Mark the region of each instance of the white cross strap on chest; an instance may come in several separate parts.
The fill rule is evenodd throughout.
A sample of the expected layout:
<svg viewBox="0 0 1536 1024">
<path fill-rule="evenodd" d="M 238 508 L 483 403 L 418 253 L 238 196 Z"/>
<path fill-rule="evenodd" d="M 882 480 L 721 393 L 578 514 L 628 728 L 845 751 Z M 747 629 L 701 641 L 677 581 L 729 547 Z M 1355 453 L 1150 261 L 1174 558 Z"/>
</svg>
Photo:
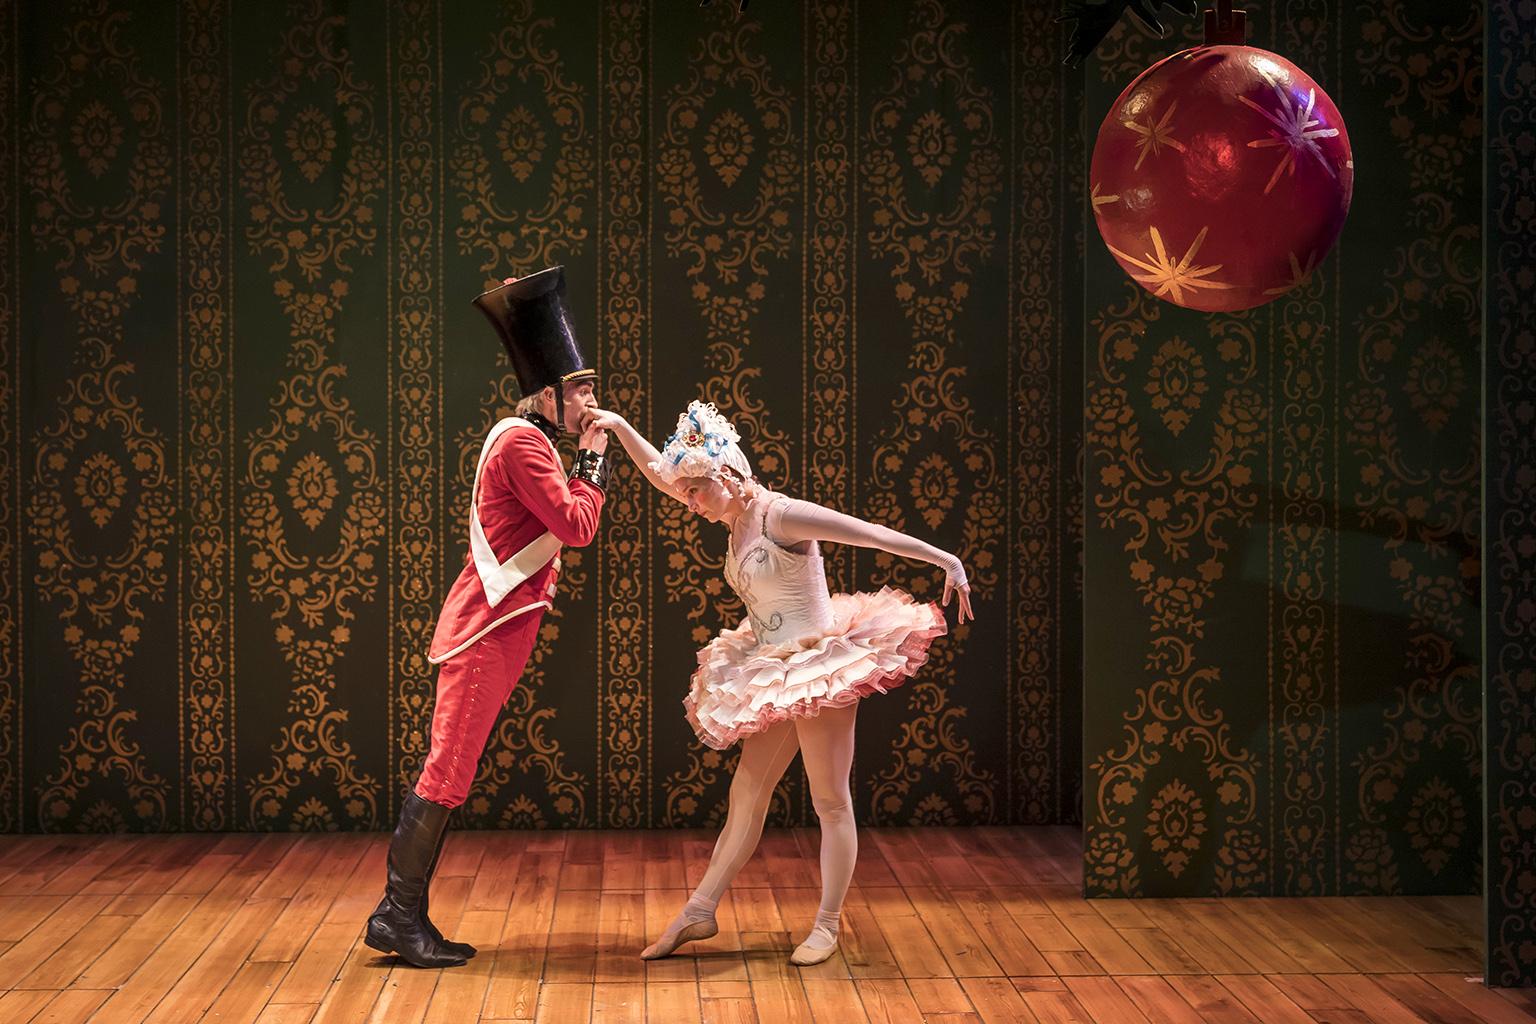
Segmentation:
<svg viewBox="0 0 1536 1024">
<path fill-rule="evenodd" d="M 487 435 L 477 466 L 472 490 L 470 514 L 470 544 L 473 560 L 490 606 L 494 608 L 509 593 L 531 576 L 554 560 L 557 567 L 561 545 L 558 539 L 547 530 L 504 562 L 497 559 L 485 534 L 478 512 L 480 482 L 485 463 L 495 441 L 510 428 L 523 427 L 535 430 L 552 451 L 556 451 L 545 434 L 525 418 L 509 417 L 498 422 Z"/>
</svg>

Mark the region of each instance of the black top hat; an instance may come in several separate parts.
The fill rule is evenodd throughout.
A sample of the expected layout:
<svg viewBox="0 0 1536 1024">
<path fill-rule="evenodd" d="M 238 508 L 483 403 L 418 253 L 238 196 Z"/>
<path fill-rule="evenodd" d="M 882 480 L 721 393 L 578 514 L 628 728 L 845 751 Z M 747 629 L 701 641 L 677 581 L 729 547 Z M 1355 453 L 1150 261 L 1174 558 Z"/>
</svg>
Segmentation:
<svg viewBox="0 0 1536 1024">
<path fill-rule="evenodd" d="M 471 301 L 489 320 L 506 350 L 517 377 L 520 390 L 525 397 L 550 386 L 557 386 L 596 377 L 577 341 L 566 301 L 566 284 L 562 266 L 555 266 L 482 293 Z"/>
</svg>

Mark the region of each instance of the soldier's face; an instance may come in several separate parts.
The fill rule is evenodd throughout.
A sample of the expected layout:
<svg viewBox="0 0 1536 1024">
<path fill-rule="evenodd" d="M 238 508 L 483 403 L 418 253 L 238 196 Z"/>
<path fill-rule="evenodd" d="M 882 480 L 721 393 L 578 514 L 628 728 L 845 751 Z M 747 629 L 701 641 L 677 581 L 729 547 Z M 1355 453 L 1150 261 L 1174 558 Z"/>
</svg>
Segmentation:
<svg viewBox="0 0 1536 1024">
<path fill-rule="evenodd" d="M 563 390 L 564 429 L 575 434 L 581 434 L 582 422 L 588 409 L 596 406 L 595 391 L 594 385 L 589 380 Z"/>
</svg>

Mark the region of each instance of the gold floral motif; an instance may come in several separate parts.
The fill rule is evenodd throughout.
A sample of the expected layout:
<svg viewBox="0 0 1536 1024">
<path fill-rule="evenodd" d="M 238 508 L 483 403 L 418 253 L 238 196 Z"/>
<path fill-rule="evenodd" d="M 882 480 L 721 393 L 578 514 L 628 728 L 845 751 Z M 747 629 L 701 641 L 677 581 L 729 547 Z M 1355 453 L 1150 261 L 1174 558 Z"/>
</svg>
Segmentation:
<svg viewBox="0 0 1536 1024">
<path fill-rule="evenodd" d="M 774 272 L 792 249 L 802 178 L 800 131 L 787 88 L 773 79 L 769 63 L 756 47 L 759 25 L 743 17 L 711 12 L 709 27 L 692 49 L 685 74 L 666 92 L 655 179 L 665 212 L 665 250 L 691 284 L 690 292 L 703 325 L 703 361 L 710 374 L 698 386 L 732 418 L 760 478 L 771 484 L 786 477 L 793 463 L 788 432 L 773 423 L 754 386 L 760 370 L 749 361 L 754 346 L 753 324 L 770 295 Z M 723 582 L 723 557 L 704 545 L 698 518 L 667 501 L 658 535 L 666 561 L 667 600 L 689 604 L 686 617 L 702 636 L 739 621 L 740 601 Z M 709 807 L 702 806 L 703 780 L 720 777 L 701 766 L 702 748 L 689 747 L 687 764 L 668 775 L 664 783 L 668 821 L 690 797 L 699 805 L 695 820 L 714 820 L 723 810 L 723 790 Z M 701 164 L 711 169 L 726 188 L 753 186 L 751 194 L 725 201 L 702 175 Z"/>
<path fill-rule="evenodd" d="M 405 0 L 388 8 L 395 119 L 390 160 L 394 181 L 393 248 L 399 269 L 391 299 L 389 426 L 397 456 L 391 460 L 392 548 L 390 646 L 391 686 L 386 808 L 389 819 L 394 817 L 396 800 L 414 785 L 427 751 L 433 691 L 433 668 L 426 660 L 439 605 L 443 543 L 440 504 L 443 470 L 438 457 L 444 441 L 439 433 L 443 409 L 437 352 L 442 343 L 435 297 L 440 287 L 442 210 L 434 198 L 442 194 L 439 57 L 442 47 L 439 7 L 427 0 Z"/>
<path fill-rule="evenodd" d="M 1154 462 L 1126 388 L 1128 381 L 1147 374 L 1142 338 L 1162 317 L 1165 307 L 1141 290 L 1126 286 L 1124 300 L 1102 307 L 1089 321 L 1098 338 L 1096 363 L 1090 372 L 1086 412 L 1089 498 L 1097 529 L 1113 532 L 1115 547 L 1123 548 L 1130 583 L 1147 608 L 1144 676 L 1123 716 L 1123 739 L 1112 747 L 1089 755 L 1089 836 L 1126 828 L 1131 814 L 1146 815 L 1141 831 L 1173 880 L 1190 872 L 1208 829 L 1219 828 L 1223 840 L 1214 852 L 1228 886 L 1258 883 L 1237 873 L 1238 865 L 1256 855 L 1252 828 L 1257 792 L 1256 757 L 1236 741 L 1224 710 L 1212 701 L 1222 673 L 1200 659 L 1216 583 L 1223 578 L 1234 535 L 1251 525 L 1257 499 L 1253 469 L 1262 458 L 1267 406 L 1255 387 L 1257 340 L 1244 317 L 1205 317 L 1209 342 L 1184 338 L 1167 353 L 1187 360 L 1196 355 L 1209 369 L 1216 408 L 1200 436 L 1182 438 L 1184 451 L 1205 453 L 1192 468 L 1168 470 Z M 1182 755 L 1177 764 L 1186 773 L 1164 784 L 1144 811 L 1136 798 L 1170 746 Z"/>
<path fill-rule="evenodd" d="M 1159 791 L 1150 804 L 1144 831 L 1151 839 L 1149 846 L 1161 859 L 1166 870 L 1176 879 L 1188 865 L 1191 857 L 1201 844 L 1201 837 L 1207 830 L 1203 804 L 1195 792 L 1176 779 Z"/>
<path fill-rule="evenodd" d="M 953 507 L 958 484 L 954 471 L 940 455 L 932 453 L 915 467 L 910 489 L 915 509 L 931 529 L 938 527 Z"/>
<path fill-rule="evenodd" d="M 161 84 L 145 75 L 140 57 L 123 38 L 129 14 L 99 0 L 83 5 L 65 30 L 48 73 L 38 83 L 22 156 L 25 183 L 30 189 L 33 240 L 54 261 L 66 312 L 57 329 L 74 343 L 74 368 L 56 396 L 56 421 L 37 430 L 26 519 L 37 567 L 31 581 L 41 599 L 55 611 L 81 683 L 75 706 L 77 719 L 56 751 L 57 763 L 34 790 L 39 825 L 42 830 L 155 830 L 167 827 L 170 799 L 167 780 L 150 767 L 136 737 L 139 711 L 120 704 L 151 607 L 165 601 L 170 581 L 166 560 L 174 540 L 174 476 L 167 463 L 165 437 L 149 420 L 139 397 L 135 366 L 117 356 L 125 341 L 124 318 L 136 300 L 144 257 L 159 253 L 166 234 L 158 215 L 171 183 Z M 98 183 L 76 181 L 64 164 L 65 131 L 93 180 L 112 167 L 125 167 L 120 194 L 98 197 Z M 87 98 L 106 84 L 137 121 L 132 140 L 101 101 Z M 99 529 L 114 520 L 126 529 Z"/>
<path fill-rule="evenodd" d="M 247 89 L 240 160 L 250 248 L 268 258 L 274 298 L 290 325 L 289 373 L 268 401 L 268 423 L 248 434 L 242 515 L 248 556 L 247 585 L 275 623 L 271 634 L 291 672 L 288 720 L 270 744 L 271 763 L 248 781 L 249 822 L 256 828 L 322 829 L 378 826 L 380 787 L 361 767 L 346 733 L 349 711 L 332 705 L 337 668 L 351 642 L 356 603 L 374 600 L 379 580 L 376 551 L 384 539 L 384 504 L 376 462 L 377 437 L 362 425 L 342 387 L 347 370 L 328 359 L 356 256 L 370 254 L 377 236 L 374 207 L 383 188 L 384 155 L 377 138 L 371 85 L 358 80 L 345 40 L 345 19 L 328 15 L 324 0 L 296 0 L 280 37 L 271 76 Z M 290 169 L 309 181 L 316 161 L 329 160 L 319 123 L 304 113 L 332 99 L 347 127 L 349 145 L 333 194 L 308 207 L 297 202 L 287 189 Z M 272 129 L 287 113 L 301 129 L 287 167 L 280 161 Z M 310 537 L 295 533 L 278 501 L 282 492 Z M 345 473 L 345 487 L 331 477 L 338 467 Z M 335 529 L 318 531 L 335 514 Z"/>
<path fill-rule="evenodd" d="M 533 0 L 509 0 L 471 81 L 462 89 L 458 107 L 456 142 L 448 158 L 447 178 L 458 202 L 458 225 L 453 231 L 461 254 L 479 254 L 487 288 L 508 274 L 523 275 L 563 261 L 581 250 L 591 234 L 587 210 L 594 197 L 595 140 L 586 123 L 590 101 L 585 86 L 569 77 L 564 60 L 546 40 L 555 20 L 534 15 Z M 542 112 L 517 101 L 518 96 L 542 96 Z M 515 209 L 505 202 L 507 196 L 525 197 L 527 206 Z M 512 187 L 537 182 L 538 188 Z M 486 138 L 494 124 L 494 138 Z"/>
<path fill-rule="evenodd" d="M 330 164 L 336 145 L 336 132 L 332 121 L 316 107 L 312 105 L 298 111 L 285 131 L 285 140 L 291 158 L 308 181 L 314 184 Z"/>
<path fill-rule="evenodd" d="M 590 238 L 588 207 L 595 195 L 593 132 L 587 125 L 591 100 L 584 84 L 570 80 L 563 55 L 547 40 L 554 19 L 535 16 L 532 0 L 515 0 L 505 5 L 504 27 L 496 28 L 463 90 L 448 177 L 460 209 L 459 252 L 481 255 L 488 286 L 505 274 L 523 274 L 577 258 L 585 252 Z M 588 579 L 580 549 L 565 549 L 555 605 L 540 628 L 540 640 L 486 744 L 486 756 L 473 786 L 467 819 L 487 828 L 515 822 L 520 827 L 587 827 L 597 824 L 590 776 L 573 768 L 550 729 L 561 714 L 559 703 L 544 696 L 545 663 L 558 630 L 563 607 L 585 599 Z M 511 415 L 521 396 L 513 373 L 505 371 L 491 383 L 474 420 L 455 432 L 448 542 L 450 550 L 466 546 L 470 490 L 483 441 L 495 422 Z M 550 174 L 548 187 L 535 190 L 496 189 L 496 160 L 517 183 L 536 181 L 542 168 Z M 519 83 L 536 83 L 543 92 L 543 111 L 515 102 Z M 616 502 L 606 505 L 603 546 L 611 543 Z M 614 382 L 606 371 L 598 380 L 605 402 Z M 431 696 L 427 691 L 420 724 L 418 730 L 427 728 Z M 537 801 L 521 789 L 541 784 L 545 799 Z M 524 206 L 505 203 L 508 195 L 519 197 Z M 494 139 L 487 139 L 486 125 L 496 124 Z M 622 487 L 616 472 L 609 491 Z"/>
<path fill-rule="evenodd" d="M 941 114 L 931 110 L 914 121 L 907 136 L 908 154 L 911 165 L 930 189 L 938 184 L 946 169 L 952 164 L 958 148 L 957 138 Z M 889 118 L 900 117 L 894 109 L 885 114 Z M 973 113 L 967 116 L 974 122 L 979 115 Z M 977 125 L 973 123 L 969 125 L 973 131 Z"/>
<path fill-rule="evenodd" d="M 1270 858 L 1263 836 L 1251 829 L 1232 829 L 1225 834 L 1223 843 L 1217 854 L 1214 876 L 1218 893 L 1225 896 L 1264 894 L 1268 875 L 1266 868 Z"/>
<path fill-rule="evenodd" d="M 1410 838 L 1410 845 L 1419 855 L 1431 875 L 1439 875 L 1462 844 L 1466 827 L 1466 811 L 1462 797 L 1441 778 L 1436 777 L 1424 784 L 1415 795 L 1403 829 Z"/>
<path fill-rule="evenodd" d="M 807 498 L 836 508 L 851 509 L 853 452 L 851 363 L 856 341 L 852 314 L 854 277 L 857 248 L 852 236 L 852 210 L 856 197 L 851 155 L 856 143 L 856 115 L 850 114 L 853 80 L 851 5 L 833 3 L 810 4 L 808 29 L 817 41 L 808 94 L 807 123 L 817 126 L 810 139 L 810 190 L 816 201 L 807 200 L 809 280 L 816 283 L 807 298 L 810 377 L 807 394 L 809 433 L 805 447 Z M 852 589 L 851 551 L 838 544 L 822 554 L 829 583 L 836 592 Z"/>
<path fill-rule="evenodd" d="M 1178 437 L 1189 424 L 1192 416 L 1200 407 L 1203 395 L 1207 392 L 1206 370 L 1200 355 L 1189 344 L 1175 336 L 1162 344 L 1153 359 L 1145 391 L 1151 398 L 1150 407 L 1160 413 L 1164 425 L 1173 436 Z"/>
<path fill-rule="evenodd" d="M 287 490 L 291 507 L 312 531 L 319 526 L 332 506 L 339 492 L 336 477 L 324 459 L 318 453 L 310 452 L 297 461 L 288 475 Z M 276 468 L 278 456 L 270 451 L 264 458 L 264 468 Z M 353 465 L 360 465 L 361 455 L 352 455 Z"/>
<path fill-rule="evenodd" d="M 1354 321 L 1353 373 L 1345 386 L 1340 503 L 1347 503 L 1360 529 L 1380 538 L 1379 574 L 1357 584 L 1394 597 L 1402 624 L 1401 664 L 1380 682 L 1392 694 L 1373 737 L 1362 737 L 1351 761 L 1359 823 L 1351 840 L 1401 829 L 1425 791 L 1408 783 L 1433 758 L 1441 783 L 1472 803 L 1481 773 L 1481 669 L 1475 654 L 1478 625 L 1481 442 L 1474 407 L 1461 400 L 1464 366 L 1477 363 L 1482 282 L 1464 269 L 1477 259 L 1476 235 L 1462 227 L 1478 193 L 1480 167 L 1467 165 L 1461 146 L 1443 141 L 1470 112 L 1467 88 L 1480 74 L 1481 12 L 1427 30 L 1400 6 L 1387 7 L 1355 54 L 1362 74 L 1385 83 L 1389 129 L 1420 213 L 1402 243 L 1380 255 L 1371 294 Z M 1421 806 L 1417 826 L 1427 845 L 1392 851 L 1390 870 L 1373 868 L 1363 855 L 1345 877 L 1351 891 L 1371 893 L 1419 889 L 1459 863 L 1470 878 L 1476 846 L 1447 846 L 1436 826 L 1444 800 Z M 1464 324 L 1456 331 L 1436 330 L 1436 324 Z"/>
<path fill-rule="evenodd" d="M 635 199 L 648 188 L 651 91 L 646 66 L 650 10 L 629 0 L 606 0 L 602 14 L 607 20 L 601 57 L 606 67 L 601 96 L 609 171 L 601 201 L 606 233 L 613 242 L 598 249 L 599 310 L 606 343 L 598 356 L 602 387 L 611 404 L 638 422 L 647 422 L 651 388 L 647 292 L 650 280 L 648 207 Z M 648 717 L 651 713 L 652 503 L 656 500 L 635 468 L 623 458 L 614 465 L 613 492 L 638 496 L 606 506 L 604 544 L 628 564 L 645 567 L 641 572 L 604 574 L 603 612 L 600 624 L 603 677 L 597 770 L 603 784 L 596 788 L 597 823 L 618 828 L 652 824 L 651 757 Z"/>
<path fill-rule="evenodd" d="M 733 110 L 727 109 L 715 117 L 703 139 L 702 150 L 710 167 L 727 187 L 732 186 L 749 164 L 754 148 L 755 138 L 744 119 Z M 685 110 L 679 116 L 680 123 L 691 128 L 698 117 L 693 110 Z"/>
<path fill-rule="evenodd" d="M 1135 896 L 1141 893 L 1139 870 L 1135 860 L 1135 850 L 1128 842 L 1124 832 L 1093 830 L 1089 836 L 1085 852 L 1085 886 L 1089 894 L 1095 896 Z"/>
<path fill-rule="evenodd" d="M 1345 882 L 1358 891 L 1381 895 L 1394 895 L 1401 891 L 1399 877 L 1393 850 L 1383 829 L 1367 826 L 1355 830 L 1347 840 L 1343 856 L 1346 865 Z"/>
<path fill-rule="evenodd" d="M 104 527 L 117 509 L 121 508 L 127 488 L 127 481 L 118 462 L 105 452 L 98 452 L 83 461 L 76 475 L 74 490 L 80 508 L 86 511 L 97 527 Z M 62 453 L 56 453 L 56 457 L 50 460 L 60 469 L 66 460 Z M 147 463 L 150 456 L 141 452 L 135 461 Z M 149 466 L 145 464 L 137 467 L 141 472 Z"/>
<path fill-rule="evenodd" d="M 518 182 L 526 182 L 543 158 L 548 142 L 546 133 L 533 114 L 526 106 L 520 104 L 512 109 L 503 117 L 496 134 L 496 140 L 501 158 Z"/>
<path fill-rule="evenodd" d="M 993 94 L 976 82 L 963 45 L 969 26 L 951 21 L 940 0 L 921 0 L 913 6 L 906 35 L 894 56 L 888 85 L 871 107 L 863 140 L 862 200 L 869 212 L 865 245 L 891 271 L 892 293 L 911 327 L 910 377 L 892 404 L 892 419 L 874 438 L 869 448 L 871 492 L 863 510 L 870 519 L 904 530 L 907 513 L 891 497 L 900 492 L 915 496 L 914 510 L 934 530 L 959 513 L 960 555 L 969 567 L 975 599 L 985 601 L 998 581 L 996 555 L 1005 538 L 997 459 L 999 439 L 978 421 L 970 399 L 963 391 L 965 369 L 950 365 L 950 351 L 956 340 L 956 320 L 970 294 L 970 275 L 994 255 L 993 211 L 1002 190 L 1003 152 L 994 123 Z M 922 673 L 905 687 L 910 715 L 867 791 L 873 819 L 880 822 L 944 821 L 964 810 L 967 821 L 990 822 L 998 812 L 995 772 L 981 765 L 960 727 L 968 709 L 950 703 L 956 648 L 966 642 L 968 626 L 953 629 L 950 642 L 934 649 Z M 949 208 L 917 210 L 908 185 L 912 172 L 929 188 L 939 174 L 956 176 Z M 877 555 L 875 578 L 923 597 L 929 585 L 928 574 Z M 964 495 L 957 508 L 930 496 L 935 472 L 947 475 L 954 495 Z M 929 117 L 934 94 L 944 95 L 957 123 L 939 126 Z M 897 140 L 918 140 L 923 162 L 897 156 Z M 957 132 L 956 162 L 947 170 L 945 131 Z M 924 792 L 932 783 L 944 787 L 943 792 Z"/>
<path fill-rule="evenodd" d="M 123 141 L 123 127 L 121 122 L 100 100 L 94 100 L 81 108 L 72 125 L 70 137 L 77 154 L 85 163 L 92 175 L 99 178 L 107 171 L 114 160 Z"/>
<path fill-rule="evenodd" d="M 1437 338 L 1432 338 L 1411 357 L 1403 387 L 1412 409 L 1419 413 L 1421 421 L 1432 434 L 1441 432 L 1459 405 L 1466 386 L 1466 375 L 1462 357 Z"/>
</svg>

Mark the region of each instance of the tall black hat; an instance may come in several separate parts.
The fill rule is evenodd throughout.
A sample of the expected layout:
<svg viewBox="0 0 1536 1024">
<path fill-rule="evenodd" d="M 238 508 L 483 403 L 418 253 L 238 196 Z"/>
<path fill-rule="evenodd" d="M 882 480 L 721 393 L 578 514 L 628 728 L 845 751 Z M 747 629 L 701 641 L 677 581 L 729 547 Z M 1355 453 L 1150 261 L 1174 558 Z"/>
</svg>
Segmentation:
<svg viewBox="0 0 1536 1024">
<path fill-rule="evenodd" d="M 520 390 L 525 397 L 550 386 L 557 387 L 557 396 L 565 385 L 597 377 L 576 338 L 566 301 L 566 282 L 562 266 L 555 266 L 482 293 L 471 301 L 489 320 L 505 348 L 517 377 Z"/>
</svg>

